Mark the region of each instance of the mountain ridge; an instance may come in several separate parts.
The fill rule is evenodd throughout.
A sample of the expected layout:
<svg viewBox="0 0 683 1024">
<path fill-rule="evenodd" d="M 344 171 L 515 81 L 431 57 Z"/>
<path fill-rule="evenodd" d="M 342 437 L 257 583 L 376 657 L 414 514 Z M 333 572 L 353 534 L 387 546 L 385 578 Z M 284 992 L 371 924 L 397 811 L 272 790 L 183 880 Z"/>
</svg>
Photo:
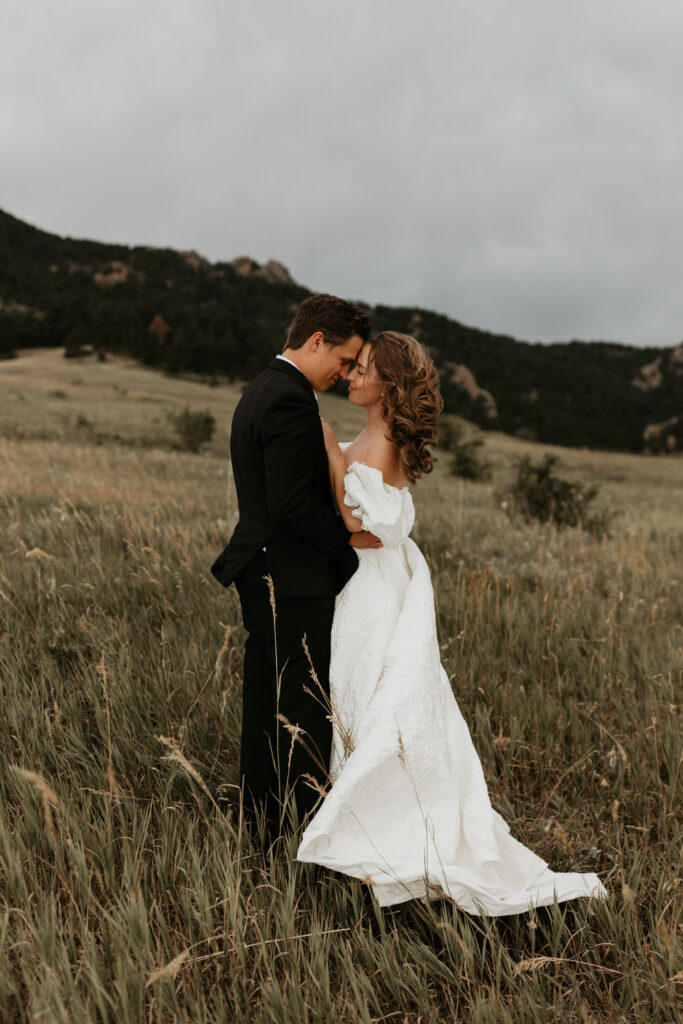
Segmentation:
<svg viewBox="0 0 683 1024">
<path fill-rule="evenodd" d="M 124 245 L 66 237 L 46 232 L 0 210 L 0 356 L 10 357 L 18 348 L 63 346 L 73 356 L 89 346 L 100 352 L 123 352 L 173 373 L 184 371 L 249 380 L 280 347 L 296 307 L 312 291 L 296 282 L 283 263 L 271 259 L 262 265 L 247 255 L 213 263 L 193 250 Z M 393 329 L 416 335 L 430 350 L 439 368 L 446 411 L 457 413 L 484 427 L 556 444 L 625 450 L 679 451 L 683 446 L 683 344 L 671 347 L 640 347 L 604 341 L 531 342 L 465 325 L 447 315 L 416 307 L 367 306 L 374 330 Z"/>
</svg>

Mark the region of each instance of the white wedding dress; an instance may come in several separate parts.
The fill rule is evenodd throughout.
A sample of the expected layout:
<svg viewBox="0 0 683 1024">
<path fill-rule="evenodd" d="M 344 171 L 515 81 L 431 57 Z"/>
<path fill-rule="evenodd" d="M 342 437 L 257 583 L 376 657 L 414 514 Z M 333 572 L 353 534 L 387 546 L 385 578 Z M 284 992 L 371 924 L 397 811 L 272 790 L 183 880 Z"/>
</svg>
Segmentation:
<svg viewBox="0 0 683 1024">
<path fill-rule="evenodd" d="M 410 491 L 385 484 L 380 471 L 354 461 L 345 476 L 345 501 L 365 527 L 383 541 L 382 549 L 359 551 L 359 567 L 337 598 L 333 625 L 330 685 L 334 728 L 330 790 L 302 836 L 297 858 L 353 876 L 369 884 L 379 905 L 385 906 L 409 900 L 448 897 L 469 914 L 506 915 L 578 897 L 608 895 L 595 874 L 553 873 L 541 859 L 512 837 L 506 822 L 491 806 L 481 764 L 441 663 L 430 574 L 423 555 L 409 536 L 415 517 Z"/>
</svg>

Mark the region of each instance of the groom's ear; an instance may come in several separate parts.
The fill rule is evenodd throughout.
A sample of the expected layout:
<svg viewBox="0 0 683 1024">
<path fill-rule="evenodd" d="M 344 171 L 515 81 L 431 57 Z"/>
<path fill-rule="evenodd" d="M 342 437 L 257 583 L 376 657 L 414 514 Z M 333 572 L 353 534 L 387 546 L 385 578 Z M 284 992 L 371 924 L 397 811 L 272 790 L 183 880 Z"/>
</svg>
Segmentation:
<svg viewBox="0 0 683 1024">
<path fill-rule="evenodd" d="M 323 331 L 317 331 L 309 337 L 308 342 L 312 352 L 317 352 L 324 343 L 325 339 Z"/>
</svg>

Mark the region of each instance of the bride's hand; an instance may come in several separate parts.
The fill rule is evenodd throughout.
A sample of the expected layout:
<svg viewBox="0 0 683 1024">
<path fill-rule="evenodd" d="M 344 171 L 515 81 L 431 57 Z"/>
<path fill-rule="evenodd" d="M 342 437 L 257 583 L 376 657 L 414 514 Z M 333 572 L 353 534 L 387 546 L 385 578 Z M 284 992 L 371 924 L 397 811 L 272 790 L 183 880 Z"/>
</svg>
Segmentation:
<svg viewBox="0 0 683 1024">
<path fill-rule="evenodd" d="M 362 530 L 357 532 L 352 533 L 349 542 L 350 546 L 360 549 L 375 549 L 383 546 L 379 538 L 367 531 Z"/>
</svg>

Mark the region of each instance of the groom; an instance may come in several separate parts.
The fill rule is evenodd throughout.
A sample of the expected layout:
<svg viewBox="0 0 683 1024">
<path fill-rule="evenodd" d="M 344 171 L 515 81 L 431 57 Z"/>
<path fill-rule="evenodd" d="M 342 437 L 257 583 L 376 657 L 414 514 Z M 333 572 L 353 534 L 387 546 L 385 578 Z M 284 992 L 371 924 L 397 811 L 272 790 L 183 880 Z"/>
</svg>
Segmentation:
<svg viewBox="0 0 683 1024">
<path fill-rule="evenodd" d="M 328 716 L 330 643 L 335 596 L 358 567 L 354 548 L 380 546 L 375 537 L 362 531 L 350 534 L 335 511 L 315 390 L 325 391 L 337 380 L 346 377 L 370 331 L 369 319 L 360 309 L 332 295 L 320 294 L 303 301 L 289 329 L 284 350 L 257 376 L 240 399 L 233 416 L 230 449 L 240 517 L 229 543 L 210 570 L 222 585 L 236 584 L 247 636 L 244 660 L 243 715 L 240 770 L 245 814 L 252 820 L 264 810 L 270 838 L 276 836 L 283 821 L 283 803 L 292 795 L 299 823 L 312 810 L 327 779 L 333 729 Z M 311 677 L 312 666 L 320 686 Z"/>
</svg>

